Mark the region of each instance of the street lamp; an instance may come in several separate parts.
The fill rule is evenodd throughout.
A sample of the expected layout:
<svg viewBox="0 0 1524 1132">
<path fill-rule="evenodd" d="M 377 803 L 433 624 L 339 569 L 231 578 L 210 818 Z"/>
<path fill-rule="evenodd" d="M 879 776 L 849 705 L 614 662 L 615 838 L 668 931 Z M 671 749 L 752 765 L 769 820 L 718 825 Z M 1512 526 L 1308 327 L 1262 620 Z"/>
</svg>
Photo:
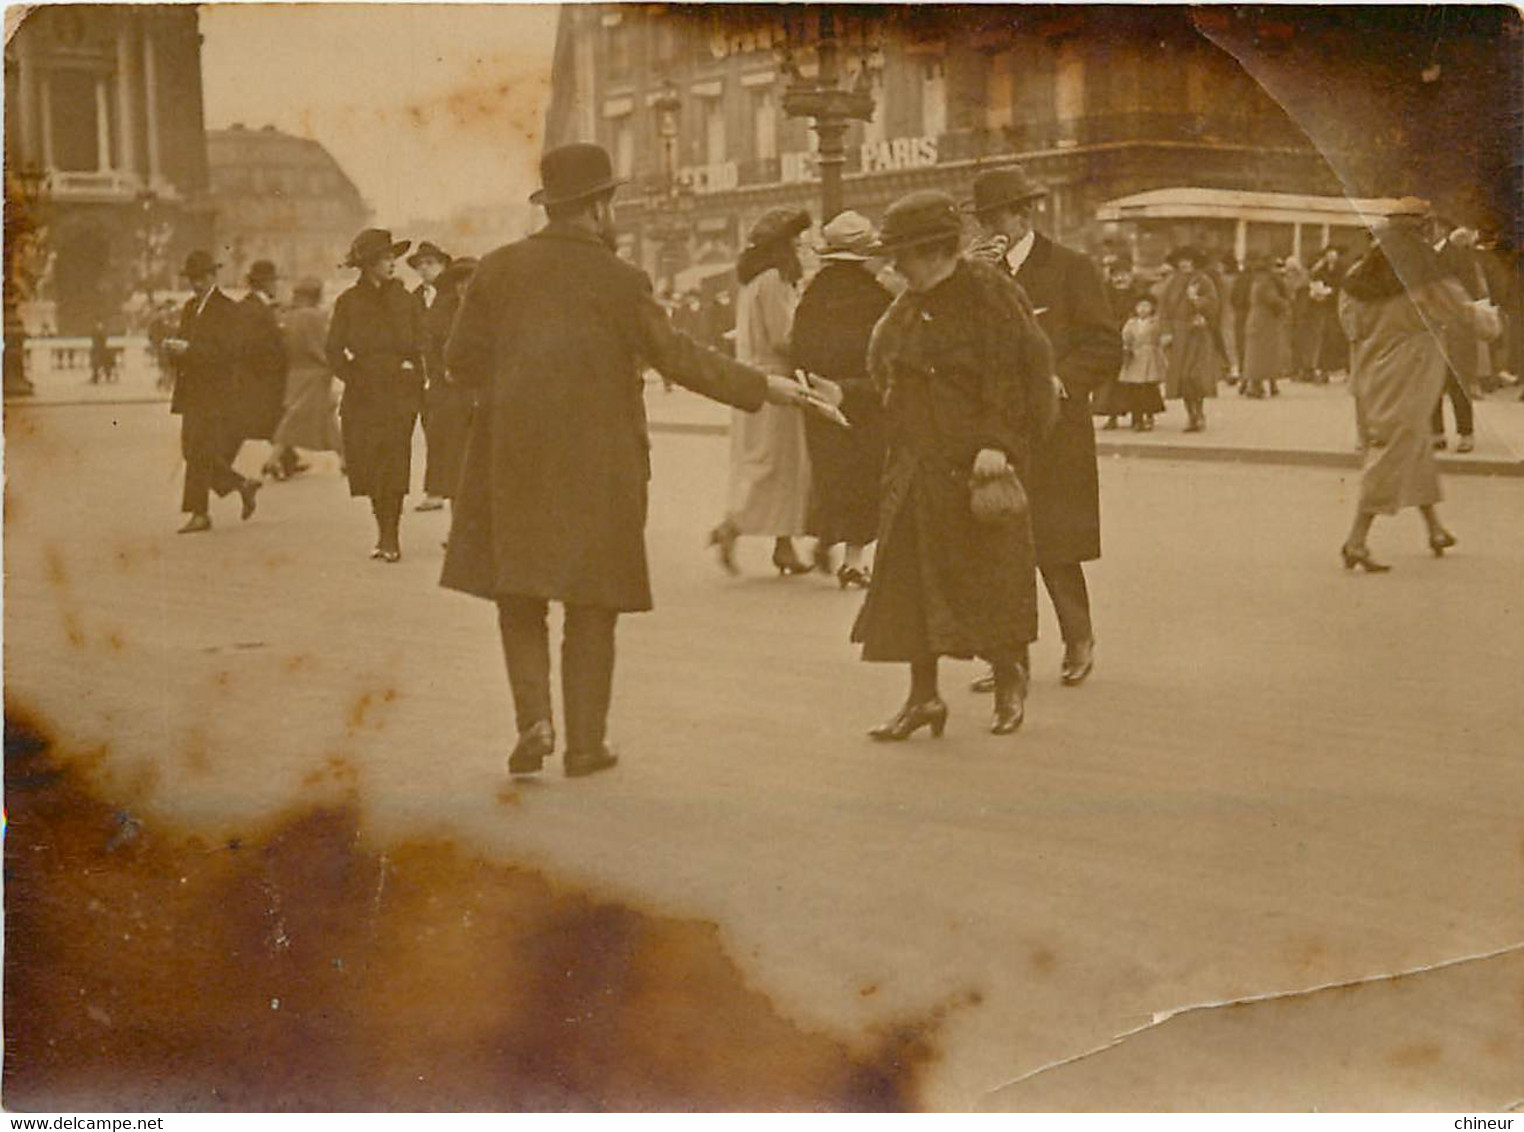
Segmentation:
<svg viewBox="0 0 1524 1132">
<path fill-rule="evenodd" d="M 813 44 L 818 63 L 814 77 L 805 76 L 793 62 L 794 49 L 806 46 L 807 31 L 790 11 L 792 6 L 785 6 L 785 43 L 782 66 L 791 79 L 783 97 L 783 109 L 789 118 L 810 118 L 819 140 L 818 156 L 822 186 L 822 224 L 842 211 L 842 175 L 845 162 L 845 133 L 851 121 L 869 121 L 873 118 L 874 104 L 869 88 L 869 69 L 865 35 L 861 70 L 853 87 L 840 86 L 839 43 L 836 31 L 836 15 L 828 5 L 817 8 L 819 33 Z"/>
<path fill-rule="evenodd" d="M 26 372 L 26 328 L 20 313 L 21 303 L 33 297 L 35 287 L 43 272 L 38 266 L 46 260 L 46 227 L 41 213 L 48 173 L 36 166 L 7 163 L 5 171 L 6 187 L 6 232 L 3 289 L 3 391 L 5 396 L 26 396 L 36 391 Z"/>
<path fill-rule="evenodd" d="M 663 82 L 660 90 L 650 103 L 651 108 L 658 115 L 657 126 L 662 145 L 663 169 L 663 191 L 660 209 L 649 231 L 660 247 L 661 269 L 658 274 L 668 281 L 675 272 L 674 264 L 680 260 L 679 249 L 687 239 L 689 227 L 684 214 L 689 203 L 677 176 L 677 157 L 681 100 L 676 84 L 668 77 Z"/>
</svg>

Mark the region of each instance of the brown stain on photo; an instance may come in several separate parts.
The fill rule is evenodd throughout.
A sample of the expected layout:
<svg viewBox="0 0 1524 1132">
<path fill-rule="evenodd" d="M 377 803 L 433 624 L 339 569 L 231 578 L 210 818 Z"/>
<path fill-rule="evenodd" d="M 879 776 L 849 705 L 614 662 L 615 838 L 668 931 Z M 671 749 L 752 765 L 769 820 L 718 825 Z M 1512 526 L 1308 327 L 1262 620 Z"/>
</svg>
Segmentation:
<svg viewBox="0 0 1524 1132">
<path fill-rule="evenodd" d="M 1396 1068 L 1407 1069 L 1423 1069 L 1433 1067 L 1443 1060 L 1443 1051 L 1437 1042 L 1429 1041 L 1405 1044 L 1391 1051 L 1387 1057 L 1387 1063 Z"/>
<path fill-rule="evenodd" d="M 192 832 L 135 820 L 120 805 L 97 796 L 76 767 L 53 758 L 46 735 L 10 706 L 6 717 L 6 991 L 9 1028 L 4 1084 L 8 1105 L 23 1110 L 99 1104 L 153 1111 L 318 1110 L 901 1110 L 918 1108 L 925 1070 L 938 1059 L 937 1035 L 949 1012 L 976 1003 L 976 995 L 851 1039 L 802 1028 L 746 982 L 713 923 L 673 918 L 568 888 L 538 871 L 483 860 L 445 840 L 418 838 L 376 849 L 361 844 L 357 809 L 350 803 L 294 809 L 259 830 L 210 848 Z"/>
</svg>

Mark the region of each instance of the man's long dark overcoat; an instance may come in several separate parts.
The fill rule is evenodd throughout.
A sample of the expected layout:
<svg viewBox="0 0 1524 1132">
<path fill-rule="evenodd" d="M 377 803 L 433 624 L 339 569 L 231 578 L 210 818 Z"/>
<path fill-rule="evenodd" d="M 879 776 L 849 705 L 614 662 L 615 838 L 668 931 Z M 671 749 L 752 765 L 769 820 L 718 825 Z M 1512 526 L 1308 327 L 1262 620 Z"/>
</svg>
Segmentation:
<svg viewBox="0 0 1524 1132">
<path fill-rule="evenodd" d="M 1089 402 L 1090 394 L 1117 376 L 1122 362 L 1122 345 L 1099 270 L 1089 259 L 1038 234 L 1029 255 L 1015 276 L 1037 312 L 1037 321 L 1052 345 L 1056 373 L 1063 382 L 1068 397 L 1060 403 L 1060 420 L 1053 433 L 1034 450 L 1028 486 L 1032 500 L 1033 530 L 1039 564 L 1077 563 L 1098 558 L 1101 552 L 1098 477 L 1094 431 Z"/>
<path fill-rule="evenodd" d="M 289 365 L 280 321 L 271 304 L 250 293 L 238 304 L 242 320 L 242 335 L 238 372 L 237 415 L 240 434 L 247 439 L 270 439 L 282 417 Z"/>
<path fill-rule="evenodd" d="M 241 344 L 241 323 L 238 304 L 219 290 L 209 295 L 203 308 L 197 313 L 198 300 L 193 297 L 182 309 L 177 336 L 189 343 L 187 350 L 172 362 L 176 376 L 170 412 L 182 415 L 198 413 L 230 418 L 234 410 Z"/>
<path fill-rule="evenodd" d="M 644 541 L 650 461 L 641 364 L 704 395 L 749 411 L 761 407 L 766 395 L 766 375 L 699 346 L 673 329 L 643 272 L 621 260 L 592 233 L 554 222 L 544 230 L 485 256 L 467 291 L 445 354 L 453 379 L 478 392 L 441 584 L 486 599 L 517 595 L 623 611 L 644 611 L 652 605 Z"/>
</svg>

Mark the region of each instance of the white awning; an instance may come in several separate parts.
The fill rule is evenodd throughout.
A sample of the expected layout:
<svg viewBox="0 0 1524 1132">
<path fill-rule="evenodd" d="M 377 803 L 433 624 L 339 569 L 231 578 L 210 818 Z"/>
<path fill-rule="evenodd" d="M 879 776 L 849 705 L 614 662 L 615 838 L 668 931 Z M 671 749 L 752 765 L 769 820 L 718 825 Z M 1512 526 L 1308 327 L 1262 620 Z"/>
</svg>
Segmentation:
<svg viewBox="0 0 1524 1132">
<path fill-rule="evenodd" d="M 1108 201 L 1097 209 L 1097 219 L 1103 222 L 1164 219 L 1225 219 L 1267 223 L 1362 226 L 1391 212 L 1398 202 L 1390 198 L 1357 198 L 1185 187 L 1149 190 Z"/>
</svg>

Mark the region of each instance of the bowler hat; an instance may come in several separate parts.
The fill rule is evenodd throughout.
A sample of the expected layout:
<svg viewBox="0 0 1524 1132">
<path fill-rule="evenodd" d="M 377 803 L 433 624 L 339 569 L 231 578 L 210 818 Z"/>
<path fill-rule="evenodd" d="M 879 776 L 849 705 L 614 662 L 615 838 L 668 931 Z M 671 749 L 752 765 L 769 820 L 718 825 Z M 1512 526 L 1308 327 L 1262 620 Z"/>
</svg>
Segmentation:
<svg viewBox="0 0 1524 1132">
<path fill-rule="evenodd" d="M 810 226 L 810 215 L 804 210 L 779 207 L 767 210 L 752 226 L 747 236 L 748 246 L 758 247 L 771 243 L 796 237 Z"/>
<path fill-rule="evenodd" d="M 254 262 L 251 266 L 247 275 L 247 282 L 252 286 L 257 286 L 266 283 L 274 282 L 278 277 L 276 265 L 271 261 L 262 259 Z"/>
<path fill-rule="evenodd" d="M 415 270 L 424 259 L 433 258 L 447 268 L 452 262 L 452 257 L 446 253 L 431 241 L 426 240 L 421 242 L 417 248 L 406 260 L 407 264 Z"/>
<path fill-rule="evenodd" d="M 850 262 L 860 262 L 868 259 L 876 241 L 872 225 L 868 219 L 857 212 L 848 210 L 837 215 L 822 228 L 821 235 L 823 243 L 818 253 L 821 259 Z"/>
<path fill-rule="evenodd" d="M 401 256 L 411 245 L 411 240 L 394 241 L 389 230 L 371 228 L 363 230 L 354 238 L 345 261 L 341 266 L 348 267 L 363 267 L 384 255 Z"/>
<path fill-rule="evenodd" d="M 592 143 L 572 143 L 547 150 L 542 156 L 540 166 L 542 187 L 529 196 L 530 203 L 546 206 L 582 200 L 616 188 L 625 181 L 614 177 L 610 156 L 604 148 Z"/>
<path fill-rule="evenodd" d="M 956 203 L 951 196 L 936 190 L 919 190 L 905 195 L 890 205 L 886 212 L 878 243 L 873 249 L 876 254 L 890 254 L 911 246 L 958 236 L 962 233 L 962 223 Z"/>
<path fill-rule="evenodd" d="M 182 277 L 194 278 L 215 273 L 221 265 L 213 259 L 209 253 L 200 249 L 195 249 L 188 254 L 181 272 Z"/>
<path fill-rule="evenodd" d="M 974 197 L 965 207 L 976 214 L 1024 203 L 1047 195 L 1048 190 L 1030 179 L 1024 170 L 1017 164 L 1006 167 L 984 171 L 975 178 L 972 188 Z"/>
</svg>

